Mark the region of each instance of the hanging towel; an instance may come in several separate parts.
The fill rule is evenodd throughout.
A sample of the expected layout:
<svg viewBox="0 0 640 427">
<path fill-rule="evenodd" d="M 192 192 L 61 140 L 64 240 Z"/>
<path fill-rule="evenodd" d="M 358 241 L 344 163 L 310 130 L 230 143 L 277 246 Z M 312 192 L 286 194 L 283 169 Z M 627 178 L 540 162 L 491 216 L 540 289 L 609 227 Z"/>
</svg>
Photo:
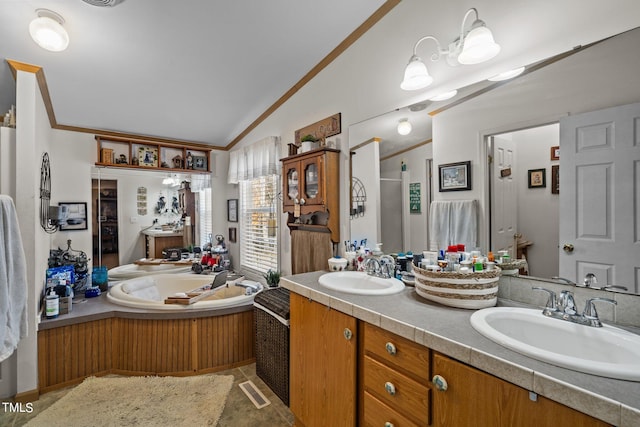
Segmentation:
<svg viewBox="0 0 640 427">
<path fill-rule="evenodd" d="M 292 273 L 296 274 L 322 270 L 328 269 L 328 259 L 332 257 L 332 245 L 330 233 L 301 230 L 291 230 L 292 264 Z"/>
<path fill-rule="evenodd" d="M 478 213 L 478 205 L 477 200 L 447 200 L 445 201 L 432 201 L 430 207 L 429 230 L 429 250 L 434 251 L 441 249 L 446 249 L 448 245 L 457 244 L 464 244 L 467 250 L 473 250 L 477 247 Z"/>
<path fill-rule="evenodd" d="M 451 244 L 464 244 L 467 251 L 475 250 L 477 246 L 478 213 L 477 200 L 457 200 L 451 201 L 451 205 L 450 216 L 451 214 L 450 230 Z"/>
<path fill-rule="evenodd" d="M 452 206 L 450 201 L 432 201 L 430 206 L 429 223 L 429 250 L 434 251 L 447 247 L 451 243 L 450 224 L 451 210 Z"/>
<path fill-rule="evenodd" d="M 0 195 L 0 362 L 10 357 L 17 347 L 19 341 L 27 335 L 27 278 L 26 261 L 14 203 L 10 196 Z"/>
</svg>

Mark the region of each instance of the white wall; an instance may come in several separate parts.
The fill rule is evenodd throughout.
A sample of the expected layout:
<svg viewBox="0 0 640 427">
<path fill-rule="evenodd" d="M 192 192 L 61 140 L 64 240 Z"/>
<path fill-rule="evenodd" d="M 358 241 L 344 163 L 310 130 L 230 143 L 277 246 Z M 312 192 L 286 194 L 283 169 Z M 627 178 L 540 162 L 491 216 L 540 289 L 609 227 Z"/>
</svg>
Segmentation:
<svg viewBox="0 0 640 427">
<path fill-rule="evenodd" d="M 366 238 L 368 248 L 375 248 L 375 244 L 380 242 L 380 227 L 381 227 L 379 215 L 380 211 L 380 188 L 379 184 L 380 176 L 379 146 L 377 141 L 373 141 L 364 146 L 357 149 L 352 159 L 353 169 L 352 173 L 354 177 L 359 179 L 362 183 L 366 192 L 365 210 L 363 216 L 355 217 L 350 221 L 351 233 L 351 241 L 355 240 L 359 242 Z M 349 240 L 348 235 L 342 240 Z"/>
<path fill-rule="evenodd" d="M 17 394 L 28 392 L 37 389 L 37 375 L 38 371 L 37 358 L 37 326 L 39 322 L 39 301 L 44 285 L 50 240 L 50 236 L 40 227 L 40 201 L 39 197 L 40 175 L 40 167 L 43 153 L 50 151 L 51 135 L 52 133 L 44 105 L 38 87 L 35 74 L 18 71 L 16 86 L 17 95 L 16 110 L 17 123 L 16 132 L 16 193 L 15 202 L 25 254 L 27 259 L 27 279 L 29 284 L 27 306 L 28 336 L 20 342 L 17 351 Z"/>
</svg>

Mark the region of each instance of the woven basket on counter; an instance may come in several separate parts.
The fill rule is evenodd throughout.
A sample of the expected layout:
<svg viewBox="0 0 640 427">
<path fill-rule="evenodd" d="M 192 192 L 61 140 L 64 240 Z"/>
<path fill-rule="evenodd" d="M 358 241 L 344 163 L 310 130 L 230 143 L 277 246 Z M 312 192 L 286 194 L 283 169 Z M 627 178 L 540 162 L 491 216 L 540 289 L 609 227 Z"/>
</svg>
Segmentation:
<svg viewBox="0 0 640 427">
<path fill-rule="evenodd" d="M 518 275 L 520 268 L 528 268 L 527 259 L 514 259 L 507 263 L 501 263 L 497 264 L 502 271 L 502 275 Z"/>
<path fill-rule="evenodd" d="M 433 272 L 414 266 L 413 270 L 415 277 L 415 285 L 416 293 L 424 298 L 448 306 L 469 309 L 478 309 L 496 306 L 497 301 L 498 283 L 501 272 L 500 268 L 470 273 L 446 272 Z"/>
</svg>

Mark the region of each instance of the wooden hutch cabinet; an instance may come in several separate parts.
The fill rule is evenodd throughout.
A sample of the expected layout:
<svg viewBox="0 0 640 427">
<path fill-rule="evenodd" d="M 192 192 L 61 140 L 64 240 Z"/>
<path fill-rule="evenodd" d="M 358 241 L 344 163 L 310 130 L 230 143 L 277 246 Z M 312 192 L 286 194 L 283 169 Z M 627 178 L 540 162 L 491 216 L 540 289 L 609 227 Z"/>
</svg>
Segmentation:
<svg viewBox="0 0 640 427">
<path fill-rule="evenodd" d="M 332 242 L 339 242 L 339 224 L 340 220 L 339 203 L 339 163 L 340 151 L 332 148 L 322 148 L 295 155 L 282 159 L 283 165 L 282 171 L 283 177 L 283 210 L 289 214 L 287 222 L 290 229 L 302 228 L 318 228 L 329 229 Z"/>
</svg>

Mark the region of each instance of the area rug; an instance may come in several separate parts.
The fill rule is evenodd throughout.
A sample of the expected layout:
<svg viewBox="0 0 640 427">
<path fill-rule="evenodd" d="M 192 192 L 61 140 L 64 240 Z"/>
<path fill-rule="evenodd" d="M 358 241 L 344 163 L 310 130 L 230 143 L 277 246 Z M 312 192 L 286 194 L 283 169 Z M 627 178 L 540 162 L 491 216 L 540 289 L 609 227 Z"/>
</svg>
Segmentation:
<svg viewBox="0 0 640 427">
<path fill-rule="evenodd" d="M 234 380 L 233 375 L 204 375 L 187 377 L 144 377 L 88 378 L 25 425 L 31 427 L 72 426 L 76 427 L 119 426 L 216 426 L 221 415 Z"/>
</svg>

